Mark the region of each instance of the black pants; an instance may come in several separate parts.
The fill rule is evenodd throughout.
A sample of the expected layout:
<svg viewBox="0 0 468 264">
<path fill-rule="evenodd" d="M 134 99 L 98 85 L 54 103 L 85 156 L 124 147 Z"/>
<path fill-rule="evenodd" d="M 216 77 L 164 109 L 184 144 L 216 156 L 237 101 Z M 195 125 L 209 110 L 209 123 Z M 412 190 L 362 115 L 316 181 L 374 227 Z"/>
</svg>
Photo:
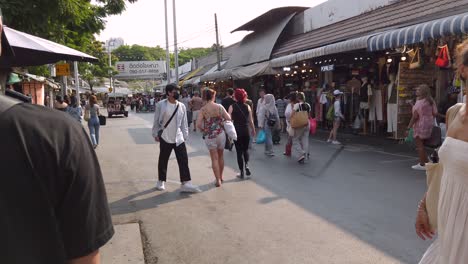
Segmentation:
<svg viewBox="0 0 468 264">
<path fill-rule="evenodd" d="M 237 156 L 238 165 L 242 175 L 243 175 L 244 171 L 244 164 L 245 162 L 246 167 L 249 161 L 249 155 L 248 150 L 249 148 L 250 136 L 239 136 L 235 144 Z"/>
<path fill-rule="evenodd" d="M 169 158 L 173 149 L 175 152 L 179 168 L 180 178 L 181 182 L 191 181 L 190 173 L 188 165 L 188 156 L 186 147 L 185 142 L 178 146 L 175 144 L 170 144 L 166 142 L 162 139 L 160 139 L 160 151 L 158 167 L 159 179 L 161 181 L 166 181 L 167 177 L 167 170 Z"/>
</svg>

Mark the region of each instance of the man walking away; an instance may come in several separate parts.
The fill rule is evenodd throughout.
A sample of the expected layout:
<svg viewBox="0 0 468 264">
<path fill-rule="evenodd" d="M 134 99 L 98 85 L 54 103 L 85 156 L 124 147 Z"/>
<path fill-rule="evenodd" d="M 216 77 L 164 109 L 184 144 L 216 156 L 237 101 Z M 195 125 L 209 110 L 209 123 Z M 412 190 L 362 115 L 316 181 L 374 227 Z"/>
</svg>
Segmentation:
<svg viewBox="0 0 468 264">
<path fill-rule="evenodd" d="M 221 105 L 226 109 L 224 110 L 229 111 L 230 106 L 234 104 L 235 102 L 234 98 L 233 97 L 234 93 L 234 89 L 230 88 L 226 90 L 228 91 L 227 92 L 226 97 L 222 100 Z M 230 141 L 228 136 L 226 133 L 226 140 L 225 149 L 232 151 L 234 145 L 232 141 Z"/>
<path fill-rule="evenodd" d="M 35 105 L 16 102 L 4 95 L 0 95 L 0 168 L 2 179 L 0 186 L 0 233 L 2 237 L 0 244 L 0 263 L 57 263 L 96 264 L 100 263 L 99 249 L 110 240 L 114 233 L 113 227 L 101 171 L 98 160 L 86 133 L 81 125 L 65 113 Z"/>
<path fill-rule="evenodd" d="M 178 102 L 179 96 L 178 88 L 176 84 L 170 84 L 166 86 L 166 93 L 167 99 L 160 101 L 156 106 L 152 133 L 156 141 L 160 143 L 160 152 L 158 166 L 159 179 L 156 188 L 159 190 L 165 190 L 165 183 L 167 179 L 167 170 L 169 158 L 173 150 L 175 151 L 182 185 L 181 192 L 200 192 L 199 188 L 191 183 L 191 178 L 188 163 L 188 156 L 185 142 L 188 138 L 189 133 L 186 109 L 184 104 Z"/>
<path fill-rule="evenodd" d="M 195 94 L 194 95 L 189 104 L 190 107 L 192 112 L 192 119 L 194 126 L 193 131 L 196 131 L 196 125 L 199 114 L 201 109 L 203 105 L 203 100 L 200 96 L 199 92 L 197 91 L 193 93 Z"/>
</svg>

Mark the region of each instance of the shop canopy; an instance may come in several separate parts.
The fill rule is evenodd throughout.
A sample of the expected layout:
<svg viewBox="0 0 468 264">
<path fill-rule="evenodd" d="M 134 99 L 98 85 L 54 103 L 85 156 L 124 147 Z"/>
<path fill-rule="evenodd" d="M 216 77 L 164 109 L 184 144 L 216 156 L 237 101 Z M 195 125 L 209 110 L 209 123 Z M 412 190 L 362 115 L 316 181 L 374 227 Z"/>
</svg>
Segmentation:
<svg viewBox="0 0 468 264">
<path fill-rule="evenodd" d="M 461 14 L 414 25 L 389 31 L 376 35 L 369 39 L 368 51 L 376 51 L 397 48 L 406 45 L 424 42 L 429 39 L 434 39 L 447 36 L 459 35 L 468 33 L 468 13 Z"/>
<path fill-rule="evenodd" d="M 201 81 L 205 81 L 224 80 L 230 77 L 235 80 L 246 79 L 251 78 L 256 76 L 269 75 L 273 75 L 278 73 L 278 71 L 273 69 L 270 61 L 265 61 L 267 62 L 263 62 L 250 65 L 233 69 L 226 69 L 206 74 L 202 76 Z"/>
<path fill-rule="evenodd" d="M 53 63 L 63 60 L 90 62 L 95 62 L 99 59 L 84 53 L 48 40 L 24 33 L 5 26 L 3 28 L 6 39 L 11 47 L 13 54 L 10 56 L 2 56 L 0 59 L 0 67 L 6 68 L 22 66 L 35 66 Z"/>
</svg>

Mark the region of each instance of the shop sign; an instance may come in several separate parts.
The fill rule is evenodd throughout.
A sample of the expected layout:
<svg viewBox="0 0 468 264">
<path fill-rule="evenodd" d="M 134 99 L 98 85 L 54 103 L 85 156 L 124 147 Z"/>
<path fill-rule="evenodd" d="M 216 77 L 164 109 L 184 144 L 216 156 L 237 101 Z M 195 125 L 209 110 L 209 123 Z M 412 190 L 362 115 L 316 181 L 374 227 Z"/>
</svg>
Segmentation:
<svg viewBox="0 0 468 264">
<path fill-rule="evenodd" d="M 162 76 L 166 71 L 166 67 L 165 61 L 126 61 L 122 62 L 116 62 L 116 70 L 120 73 L 115 77 L 119 78 L 123 78 L 127 77 L 132 78 L 162 78 Z"/>
<path fill-rule="evenodd" d="M 56 64 L 56 76 L 69 76 L 70 74 L 70 65 L 68 64 L 64 64 L 65 63 L 61 64 Z"/>
<path fill-rule="evenodd" d="M 324 72 L 334 71 L 334 65 L 324 65 L 326 66 L 321 66 L 321 71 Z"/>
</svg>

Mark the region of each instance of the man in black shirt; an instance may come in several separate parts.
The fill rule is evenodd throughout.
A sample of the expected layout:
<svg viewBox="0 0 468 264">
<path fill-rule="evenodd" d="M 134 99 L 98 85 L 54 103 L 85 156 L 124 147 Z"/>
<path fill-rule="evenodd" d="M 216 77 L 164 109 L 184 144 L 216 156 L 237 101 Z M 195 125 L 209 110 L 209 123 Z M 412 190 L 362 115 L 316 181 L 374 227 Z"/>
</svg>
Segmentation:
<svg viewBox="0 0 468 264">
<path fill-rule="evenodd" d="M 227 88 L 227 94 L 225 98 L 223 99 L 221 103 L 222 105 L 226 110 L 228 112 L 231 105 L 232 105 L 236 102 L 235 101 L 233 98 L 234 90 L 233 88 L 229 88 L 228 90 Z M 226 140 L 225 149 L 227 149 L 230 151 L 232 151 L 233 147 L 234 144 L 231 142 L 226 133 Z"/>
<path fill-rule="evenodd" d="M 56 263 L 99 263 L 99 249 L 113 236 L 114 232 L 100 168 L 96 155 L 82 126 L 65 113 L 26 103 L 19 103 L 7 108 L 9 104 L 7 96 L 0 95 L 0 169 L 2 180 L 0 187 L 0 233 L 3 237 L 0 241 L 0 263 L 16 264 L 31 263 L 43 264 Z"/>
</svg>

